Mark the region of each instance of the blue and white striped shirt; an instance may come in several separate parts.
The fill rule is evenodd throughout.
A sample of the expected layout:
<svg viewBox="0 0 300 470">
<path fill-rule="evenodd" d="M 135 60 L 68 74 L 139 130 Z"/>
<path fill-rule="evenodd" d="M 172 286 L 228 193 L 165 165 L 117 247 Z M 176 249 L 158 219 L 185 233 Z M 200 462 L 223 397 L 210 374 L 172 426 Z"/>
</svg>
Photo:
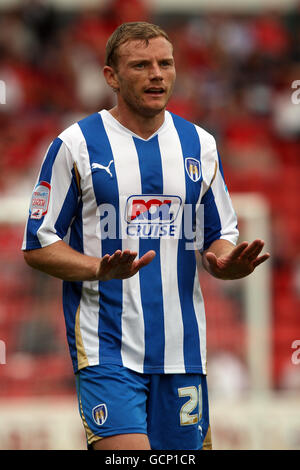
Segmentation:
<svg viewBox="0 0 300 470">
<path fill-rule="evenodd" d="M 150 249 L 156 251 L 156 258 L 133 277 L 124 280 L 68 282 L 63 283 L 63 303 L 69 347 L 75 371 L 87 366 L 106 363 L 122 365 L 138 372 L 147 373 L 206 373 L 206 326 L 204 304 L 199 284 L 194 250 L 187 248 L 186 226 L 190 220 L 183 217 L 183 209 L 187 204 L 191 210 L 193 229 L 196 223 L 198 204 L 204 204 L 204 228 L 198 249 L 207 249 L 214 240 L 222 238 L 235 244 L 238 238 L 237 221 L 224 180 L 214 138 L 203 129 L 166 111 L 164 125 L 148 139 L 143 139 L 124 127 L 105 109 L 74 124 L 60 134 L 51 144 L 44 159 L 33 195 L 22 250 L 33 250 L 63 240 L 76 250 L 87 255 L 101 257 L 118 249 L 137 251 L 139 258 Z M 110 207 L 117 223 L 110 224 L 111 236 L 105 236 L 105 222 Z"/>
</svg>

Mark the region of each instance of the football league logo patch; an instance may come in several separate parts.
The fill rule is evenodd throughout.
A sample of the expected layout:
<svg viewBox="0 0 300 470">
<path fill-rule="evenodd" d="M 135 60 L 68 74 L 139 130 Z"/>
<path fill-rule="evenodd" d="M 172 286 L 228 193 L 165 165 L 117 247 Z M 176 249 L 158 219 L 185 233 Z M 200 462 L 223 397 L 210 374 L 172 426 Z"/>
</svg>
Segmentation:
<svg viewBox="0 0 300 470">
<path fill-rule="evenodd" d="M 36 187 L 33 192 L 30 207 L 30 219 L 40 219 L 47 213 L 48 209 L 51 187 L 49 183 L 44 181 L 40 181 Z"/>
<path fill-rule="evenodd" d="M 194 158 L 193 158 L 190 157 L 185 159 L 185 168 L 187 172 L 188 175 L 193 182 L 196 182 L 200 180 L 201 176 L 201 169 L 200 162 Z"/>
<path fill-rule="evenodd" d="M 104 424 L 107 418 L 108 414 L 106 404 L 100 404 L 93 408 L 92 413 L 93 418 L 96 424 L 100 426 Z"/>
</svg>

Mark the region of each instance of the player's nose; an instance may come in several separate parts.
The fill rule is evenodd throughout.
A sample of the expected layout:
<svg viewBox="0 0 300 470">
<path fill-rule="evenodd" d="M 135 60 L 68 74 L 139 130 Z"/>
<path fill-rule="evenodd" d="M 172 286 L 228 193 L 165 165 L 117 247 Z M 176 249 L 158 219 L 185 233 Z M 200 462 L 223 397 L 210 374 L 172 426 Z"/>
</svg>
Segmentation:
<svg viewBox="0 0 300 470">
<path fill-rule="evenodd" d="M 150 67 L 149 77 L 152 81 L 154 79 L 161 80 L 163 79 L 162 72 L 160 67 L 158 63 L 153 63 L 151 69 Z"/>
</svg>

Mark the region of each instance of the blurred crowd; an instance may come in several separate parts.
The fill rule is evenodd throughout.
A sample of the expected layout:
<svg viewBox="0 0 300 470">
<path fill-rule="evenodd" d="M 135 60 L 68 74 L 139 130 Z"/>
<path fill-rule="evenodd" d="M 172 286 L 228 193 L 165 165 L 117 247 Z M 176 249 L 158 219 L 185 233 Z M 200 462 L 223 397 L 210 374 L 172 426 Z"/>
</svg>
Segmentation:
<svg viewBox="0 0 300 470">
<path fill-rule="evenodd" d="M 230 192 L 258 192 L 265 196 L 270 205 L 272 221 L 272 273 L 274 337 L 273 344 L 275 358 L 274 367 L 275 384 L 280 387 L 289 377 L 286 365 L 290 363 L 291 343 L 300 333 L 300 325 L 298 315 L 300 304 L 300 231 L 298 204 L 300 169 L 300 104 L 292 99 L 295 81 L 300 80 L 300 4 L 289 11 L 282 12 L 270 10 L 249 14 L 225 13 L 159 14 L 151 8 L 151 2 L 139 0 L 111 0 L 100 4 L 98 8 L 67 11 L 56 9 L 45 1 L 26 0 L 20 6 L 0 11 L 0 79 L 6 83 L 6 105 L 0 105 L 0 195 L 27 195 L 31 188 L 43 155 L 51 140 L 70 124 L 91 113 L 114 105 L 115 97 L 104 81 L 101 70 L 104 64 L 105 44 L 110 34 L 122 22 L 144 20 L 159 24 L 168 32 L 173 43 L 177 75 L 176 87 L 168 109 L 202 126 L 216 137 Z"/>
</svg>

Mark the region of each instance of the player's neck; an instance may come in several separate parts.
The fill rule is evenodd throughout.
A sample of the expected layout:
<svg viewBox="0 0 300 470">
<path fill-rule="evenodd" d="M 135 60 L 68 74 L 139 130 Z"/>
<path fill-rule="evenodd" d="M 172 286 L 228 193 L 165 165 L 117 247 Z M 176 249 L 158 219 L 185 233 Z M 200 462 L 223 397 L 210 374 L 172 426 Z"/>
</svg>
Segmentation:
<svg viewBox="0 0 300 470">
<path fill-rule="evenodd" d="M 154 116 L 149 117 L 138 114 L 135 111 L 134 113 L 127 110 L 123 110 L 121 106 L 117 106 L 108 111 L 117 120 L 125 127 L 135 134 L 139 136 L 144 139 L 148 139 L 152 135 L 163 125 L 165 118 L 165 110 L 161 111 L 160 113 Z"/>
</svg>

